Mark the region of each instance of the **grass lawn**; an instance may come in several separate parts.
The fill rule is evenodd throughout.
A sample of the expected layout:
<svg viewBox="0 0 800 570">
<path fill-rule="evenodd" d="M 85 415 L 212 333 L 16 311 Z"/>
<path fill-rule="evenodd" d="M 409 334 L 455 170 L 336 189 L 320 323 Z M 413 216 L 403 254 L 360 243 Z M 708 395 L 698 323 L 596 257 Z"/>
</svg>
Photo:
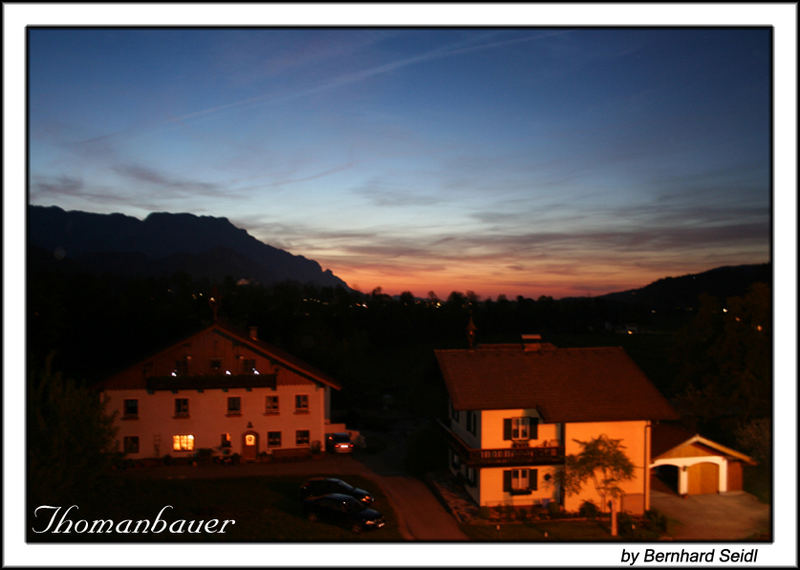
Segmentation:
<svg viewBox="0 0 800 570">
<path fill-rule="evenodd" d="M 173 505 L 161 517 L 170 523 L 179 519 L 191 520 L 234 519 L 236 525 L 228 525 L 225 534 L 170 534 L 166 532 L 158 534 L 51 534 L 29 534 L 30 541 L 89 542 L 284 542 L 400 541 L 404 539 L 397 528 L 396 515 L 378 486 L 361 477 L 347 476 L 348 482 L 369 490 L 377 498 L 373 506 L 384 514 L 387 524 L 384 528 L 356 534 L 349 530 L 321 522 L 310 522 L 302 516 L 301 502 L 297 497 L 297 489 L 306 477 L 270 477 L 258 476 L 235 478 L 201 479 L 142 479 L 120 476 L 110 481 L 107 488 L 82 502 L 76 502 L 81 509 L 70 511 L 70 520 L 111 519 L 115 521 L 147 519 L 152 521 L 165 505 Z"/>
</svg>

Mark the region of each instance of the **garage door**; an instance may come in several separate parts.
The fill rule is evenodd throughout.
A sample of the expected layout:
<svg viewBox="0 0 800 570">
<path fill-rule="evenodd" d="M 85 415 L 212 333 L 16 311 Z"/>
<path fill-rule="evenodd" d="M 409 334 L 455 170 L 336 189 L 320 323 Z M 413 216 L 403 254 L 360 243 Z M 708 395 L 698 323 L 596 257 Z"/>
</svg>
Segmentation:
<svg viewBox="0 0 800 570">
<path fill-rule="evenodd" d="M 689 466 L 688 471 L 688 495 L 716 493 L 718 491 L 719 473 L 719 467 L 716 463 L 704 462 Z"/>
</svg>

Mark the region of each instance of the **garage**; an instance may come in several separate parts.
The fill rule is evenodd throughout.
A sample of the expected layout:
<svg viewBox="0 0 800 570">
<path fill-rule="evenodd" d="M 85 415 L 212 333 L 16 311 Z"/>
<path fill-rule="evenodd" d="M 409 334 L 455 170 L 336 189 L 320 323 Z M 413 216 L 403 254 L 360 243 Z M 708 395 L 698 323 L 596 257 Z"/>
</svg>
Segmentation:
<svg viewBox="0 0 800 570">
<path fill-rule="evenodd" d="M 662 483 L 679 495 L 698 495 L 743 490 L 743 464 L 756 465 L 755 461 L 747 455 L 715 442 L 698 434 L 693 434 L 680 426 L 665 423 L 653 426 L 652 433 L 651 473 L 660 476 Z"/>
</svg>

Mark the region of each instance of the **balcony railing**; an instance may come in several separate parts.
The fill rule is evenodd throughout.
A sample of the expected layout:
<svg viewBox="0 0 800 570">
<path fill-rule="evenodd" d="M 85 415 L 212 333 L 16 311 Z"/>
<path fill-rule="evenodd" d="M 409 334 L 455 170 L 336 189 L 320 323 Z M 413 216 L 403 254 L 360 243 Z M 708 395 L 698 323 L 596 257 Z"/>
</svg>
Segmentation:
<svg viewBox="0 0 800 570">
<path fill-rule="evenodd" d="M 468 447 L 464 441 L 446 425 L 440 422 L 438 423 L 447 436 L 455 452 L 459 454 L 464 462 L 470 466 L 479 466 L 484 467 L 489 466 L 542 465 L 560 464 L 564 462 L 564 445 L 556 445 L 502 448 L 496 449 L 474 448 Z"/>
</svg>

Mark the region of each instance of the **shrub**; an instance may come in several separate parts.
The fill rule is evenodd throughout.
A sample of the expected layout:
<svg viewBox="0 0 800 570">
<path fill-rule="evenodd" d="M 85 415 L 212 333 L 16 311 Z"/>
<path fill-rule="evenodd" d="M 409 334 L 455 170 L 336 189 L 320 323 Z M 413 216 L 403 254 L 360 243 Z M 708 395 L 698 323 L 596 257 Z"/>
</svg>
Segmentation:
<svg viewBox="0 0 800 570">
<path fill-rule="evenodd" d="M 635 521 L 629 513 L 625 512 L 621 512 L 617 514 L 617 525 L 618 531 L 620 535 L 628 535 L 632 534 L 635 527 Z"/>
<path fill-rule="evenodd" d="M 655 509 L 653 509 L 646 511 L 644 524 L 649 530 L 653 530 L 659 532 L 664 532 L 667 528 L 667 516 Z"/>
<path fill-rule="evenodd" d="M 579 509 L 579 516 L 588 518 L 592 519 L 596 518 L 600 511 L 597 505 L 591 501 L 584 501 L 581 505 Z"/>
<path fill-rule="evenodd" d="M 551 501 L 546 506 L 548 514 L 551 518 L 557 518 L 561 516 L 561 510 L 560 505 L 556 502 Z"/>
</svg>

